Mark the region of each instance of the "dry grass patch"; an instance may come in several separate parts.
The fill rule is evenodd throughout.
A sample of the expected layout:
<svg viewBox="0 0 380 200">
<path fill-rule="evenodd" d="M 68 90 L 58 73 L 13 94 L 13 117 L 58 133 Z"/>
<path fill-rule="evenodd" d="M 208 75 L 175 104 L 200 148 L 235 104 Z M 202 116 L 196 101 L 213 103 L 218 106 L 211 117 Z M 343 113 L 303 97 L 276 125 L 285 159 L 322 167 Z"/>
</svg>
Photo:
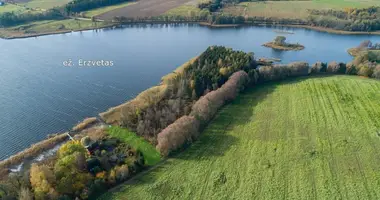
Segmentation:
<svg viewBox="0 0 380 200">
<path fill-rule="evenodd" d="M 179 67 L 173 72 L 168 74 L 161 79 L 161 85 L 150 88 L 142 92 L 135 98 L 125 103 L 115 107 L 111 108 L 105 112 L 100 113 L 101 118 L 108 124 L 119 125 L 121 124 L 122 113 L 135 112 L 136 109 L 141 111 L 146 108 L 155 103 L 159 102 L 165 95 L 167 91 L 169 85 L 176 83 L 180 78 L 186 68 L 190 66 L 197 58 L 194 58 Z M 139 114 L 137 113 L 131 113 L 134 114 Z"/>
<path fill-rule="evenodd" d="M 87 128 L 97 122 L 97 118 L 95 117 L 90 117 L 92 118 L 87 118 L 82 121 L 72 128 L 73 131 L 81 131 L 86 128 Z"/>
<path fill-rule="evenodd" d="M 61 134 L 56 136 L 42 141 L 38 143 L 34 144 L 30 147 L 12 156 L 7 159 L 0 162 L 0 170 L 11 167 L 13 165 L 15 165 L 19 164 L 25 159 L 33 158 L 45 151 L 52 148 L 56 145 L 66 140 L 69 137 L 65 134 Z"/>
</svg>

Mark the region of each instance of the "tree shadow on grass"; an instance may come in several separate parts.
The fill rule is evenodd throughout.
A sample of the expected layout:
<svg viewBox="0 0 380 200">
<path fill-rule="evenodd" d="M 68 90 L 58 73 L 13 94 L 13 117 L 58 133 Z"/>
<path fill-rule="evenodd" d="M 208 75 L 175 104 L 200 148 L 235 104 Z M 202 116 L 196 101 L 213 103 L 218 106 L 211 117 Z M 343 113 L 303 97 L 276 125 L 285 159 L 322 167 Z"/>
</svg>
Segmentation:
<svg viewBox="0 0 380 200">
<path fill-rule="evenodd" d="M 210 158 L 223 156 L 231 147 L 239 142 L 239 138 L 229 134 L 229 132 L 238 126 L 244 126 L 254 120 L 253 118 L 256 107 L 256 105 L 266 100 L 266 98 L 274 92 L 279 85 L 291 84 L 295 84 L 314 78 L 329 77 L 332 75 L 319 75 L 317 76 L 312 76 L 293 78 L 281 81 L 276 81 L 258 84 L 248 88 L 243 92 L 233 101 L 226 105 L 219 111 L 215 117 L 203 131 L 197 141 L 183 149 L 171 155 L 169 159 L 162 161 L 156 165 L 140 173 L 128 181 L 123 184 L 128 185 L 135 185 L 152 184 L 156 182 L 156 173 L 170 170 L 171 164 L 177 160 L 189 160 L 198 161 L 212 159 Z M 120 186 L 112 190 L 112 192 L 121 192 L 125 190 L 125 187 Z"/>
<path fill-rule="evenodd" d="M 174 158 L 184 160 L 207 160 L 213 157 L 218 157 L 223 156 L 230 148 L 238 143 L 240 139 L 237 137 L 230 134 L 229 132 L 233 130 L 238 126 L 243 126 L 251 122 L 254 114 L 254 109 L 256 105 L 265 100 L 267 96 L 271 94 L 276 89 L 276 84 L 270 83 L 264 83 L 259 85 L 248 88 L 233 101 L 225 105 L 203 131 L 198 139 L 186 149 L 173 155 Z"/>
<path fill-rule="evenodd" d="M 223 156 L 231 147 L 239 142 L 239 138 L 228 133 L 236 128 L 235 127 L 244 126 L 253 121 L 254 114 L 258 104 L 266 100 L 266 98 L 274 92 L 279 85 L 296 84 L 314 78 L 329 77 L 332 75 L 324 74 L 323 75 L 299 77 L 295 78 L 289 78 L 285 80 L 262 83 L 249 87 L 243 92 L 233 101 L 225 105 L 203 131 L 197 141 L 183 149 L 172 154 L 171 157 L 183 160 L 206 160 L 215 157 Z"/>
</svg>

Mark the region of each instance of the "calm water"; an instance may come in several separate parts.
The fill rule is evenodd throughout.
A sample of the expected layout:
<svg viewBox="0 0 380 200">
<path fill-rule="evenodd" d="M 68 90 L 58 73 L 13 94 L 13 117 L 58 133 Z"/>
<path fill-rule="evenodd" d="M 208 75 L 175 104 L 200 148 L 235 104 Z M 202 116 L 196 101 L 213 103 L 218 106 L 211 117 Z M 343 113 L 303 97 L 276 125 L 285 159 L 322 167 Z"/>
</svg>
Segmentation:
<svg viewBox="0 0 380 200">
<path fill-rule="evenodd" d="M 281 58 L 285 63 L 295 61 L 306 61 L 310 62 L 335 60 L 345 62 L 350 61 L 351 57 L 345 52 L 348 48 L 356 46 L 363 40 L 369 39 L 376 42 L 380 42 L 380 36 L 348 36 L 330 34 L 301 29 L 291 29 L 296 34 L 286 35 L 289 42 L 298 42 L 304 45 L 307 49 L 297 52 L 288 52 L 280 53 L 261 46 L 265 42 L 272 40 L 277 34 L 273 28 L 255 27 L 212 29 L 195 25 L 157 25 L 153 26 L 135 26 L 112 30 L 90 31 L 15 40 L 0 40 L 0 160 L 21 150 L 36 142 L 46 138 L 47 134 L 64 131 L 68 129 L 85 117 L 94 116 L 112 106 L 117 105 L 133 97 L 144 89 L 159 83 L 160 78 L 191 58 L 198 55 L 210 45 L 224 45 L 240 50 L 254 52 L 256 56 Z M 81 60 L 107 60 L 115 62 L 113 67 L 64 67 L 63 62 L 70 59 L 76 64 Z"/>
</svg>

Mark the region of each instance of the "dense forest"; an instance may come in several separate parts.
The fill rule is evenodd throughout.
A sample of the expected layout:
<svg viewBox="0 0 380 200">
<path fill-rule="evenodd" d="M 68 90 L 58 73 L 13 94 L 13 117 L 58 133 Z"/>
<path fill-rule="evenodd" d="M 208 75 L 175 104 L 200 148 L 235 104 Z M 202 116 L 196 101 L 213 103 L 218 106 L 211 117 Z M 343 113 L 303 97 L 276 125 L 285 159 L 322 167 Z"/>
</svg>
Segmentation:
<svg viewBox="0 0 380 200">
<path fill-rule="evenodd" d="M 204 53 L 200 55 L 198 59 L 187 68 L 186 67 L 185 74 L 194 82 L 193 91 L 196 95 L 198 97 L 202 96 L 205 91 L 215 90 L 225 83 L 230 75 L 236 71 L 243 70 L 250 74 L 252 74 L 255 69 L 255 62 L 253 58 L 253 54 L 248 54 L 244 52 L 240 51 L 234 51 L 231 49 L 226 49 L 225 47 L 215 46 L 207 49 Z"/>
</svg>

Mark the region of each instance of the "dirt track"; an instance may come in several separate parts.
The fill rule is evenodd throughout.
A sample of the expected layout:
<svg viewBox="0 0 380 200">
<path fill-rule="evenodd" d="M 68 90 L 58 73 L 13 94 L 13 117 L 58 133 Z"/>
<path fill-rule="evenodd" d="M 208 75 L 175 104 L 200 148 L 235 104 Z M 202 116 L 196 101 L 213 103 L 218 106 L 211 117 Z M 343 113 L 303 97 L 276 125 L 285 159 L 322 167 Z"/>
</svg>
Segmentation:
<svg viewBox="0 0 380 200">
<path fill-rule="evenodd" d="M 132 5 L 117 9 L 111 11 L 98 16 L 98 18 L 108 20 L 112 19 L 116 16 L 135 17 L 143 17 L 156 16 L 162 14 L 171 9 L 192 1 L 193 0 L 139 0 L 137 3 Z"/>
</svg>

